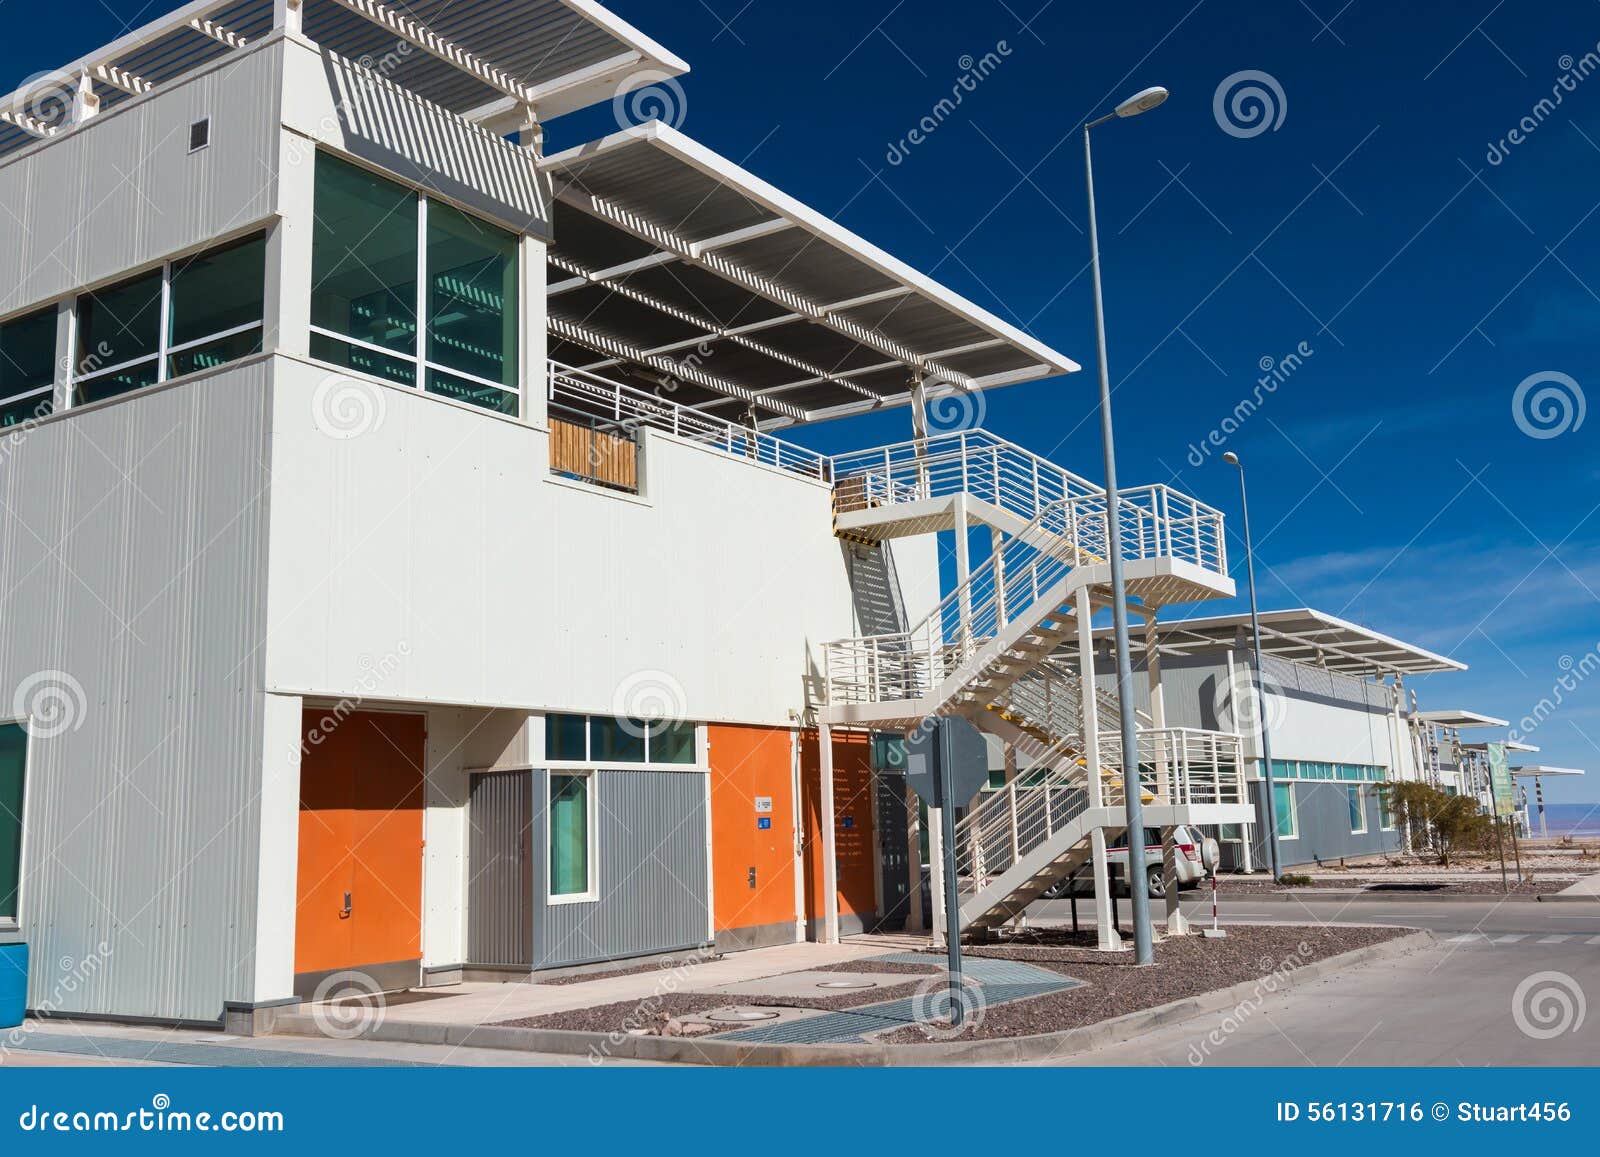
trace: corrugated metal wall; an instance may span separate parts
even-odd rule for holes
[[[171,82],[146,98],[112,110],[55,141],[20,152],[0,163],[0,200],[9,210],[0,223],[0,315],[59,297],[78,288],[159,261],[172,254],[268,219],[276,205],[281,45],[231,55],[209,71]],[[188,152],[188,126],[205,117],[211,118],[211,145],[195,153]]]
[[[548,904],[547,772],[533,772],[534,967],[545,968],[694,947],[709,942],[708,868],[706,858],[706,775],[698,772],[602,771],[595,774],[600,898],[596,903]]]
[[[268,367],[259,361],[126,403],[48,423],[8,444],[0,482],[0,681],[0,714],[20,696],[44,710],[50,695],[65,714],[36,728],[28,767],[22,926],[34,949],[29,1004],[74,1012],[110,1012],[190,1019],[217,1019],[226,1000],[252,997],[263,705],[257,653],[265,623]]]
[[[525,771],[507,771],[473,776],[469,809],[468,958],[473,964],[520,966],[532,965],[532,826],[533,774]]]

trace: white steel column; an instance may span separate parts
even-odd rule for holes
[[[930,892],[934,945],[940,947],[946,946],[948,933],[945,911],[945,891],[942,822],[942,809],[929,807],[927,820],[929,840]]]
[[[837,850],[834,787],[834,774],[831,729],[826,723],[819,725],[820,804],[824,866],[824,943],[835,943],[839,942],[839,923],[837,881]]]
[[[1076,596],[1081,706],[1087,798],[1090,808],[1101,808],[1104,803],[1103,783],[1101,770],[1092,619],[1093,605],[1087,587],[1079,589]],[[1123,945],[1113,923],[1114,917],[1104,830],[1096,825],[1090,833],[1098,947],[1102,950],[1119,950]]]
[[[310,291],[312,284],[316,149],[313,142],[285,129],[279,137],[278,181],[280,217],[270,228],[267,236],[266,279],[263,349],[308,357],[310,352]]]
[[[1166,726],[1159,640],[1158,607],[1150,606],[1144,617],[1144,642],[1151,716],[1154,729],[1161,732]],[[1167,935],[1186,935],[1189,928],[1181,910],[1177,874],[1177,849],[1174,827],[1161,828],[1162,846],[1162,873]],[[1180,802],[1175,789],[1177,769],[1171,766],[1164,746],[1159,746],[1155,754],[1158,791],[1171,805]]]
[[[521,390],[523,422],[542,428],[547,427],[549,390],[548,372],[547,299],[547,244],[533,237],[525,236],[520,239],[519,297],[520,335],[519,384]]]
[[[953,507],[955,531],[956,580],[958,584],[962,642],[970,645],[972,637],[972,606],[971,593],[967,584],[970,578],[970,563],[967,495],[963,491],[953,497]]]
[[[292,34],[302,34],[302,0],[274,0],[274,14],[273,27],[281,28]]]
[[[72,406],[73,379],[78,360],[75,298],[68,297],[57,305],[57,355],[55,366],[52,412],[61,412]]]

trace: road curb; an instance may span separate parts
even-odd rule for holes
[[[1468,894],[1456,893],[1437,894],[1415,893],[1377,893],[1328,889],[1304,889],[1288,892],[1265,893],[1219,892],[1219,904],[1224,913],[1229,901],[1248,902],[1293,902],[1316,901],[1330,902],[1363,901],[1406,904],[1429,903],[1528,903],[1554,899],[1556,894],[1524,896],[1511,896],[1495,893]],[[1594,899],[1594,897],[1573,897],[1573,899]]]
[[[1317,961],[1285,973],[1273,972],[1229,987],[1086,1026],[1054,1033],[1008,1039],[911,1045],[870,1044],[785,1045],[494,1026],[381,1023],[361,1034],[363,1040],[462,1046],[589,1057],[597,1065],[612,1058],[714,1066],[797,1067],[889,1067],[957,1064],[1000,1065],[1049,1059],[1119,1043],[1149,1030],[1287,990],[1361,964],[1403,956],[1435,942],[1432,932],[1417,932]],[[279,1017],[273,1035],[323,1036],[313,1014],[297,1013]]]

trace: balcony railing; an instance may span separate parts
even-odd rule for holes
[[[611,437],[637,441],[639,430],[648,427],[753,463],[826,482],[832,478],[829,458],[802,446],[703,413],[592,373],[550,362],[548,396],[552,417],[571,423],[584,425]]]

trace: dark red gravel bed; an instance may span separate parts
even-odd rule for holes
[[[993,1040],[1065,1031],[1257,979],[1275,988],[1305,964],[1411,934],[1412,929],[1383,927],[1228,926],[1226,938],[1213,940],[1196,935],[1158,942],[1155,965],[1144,968],[1131,965],[1131,953],[1104,954],[1092,947],[1092,934],[1036,929],[1027,941],[968,948],[969,955],[1026,961],[1086,982],[1078,988],[990,1008],[958,1040]],[[899,1029],[882,1040],[896,1044],[932,1043],[920,1028]]]

